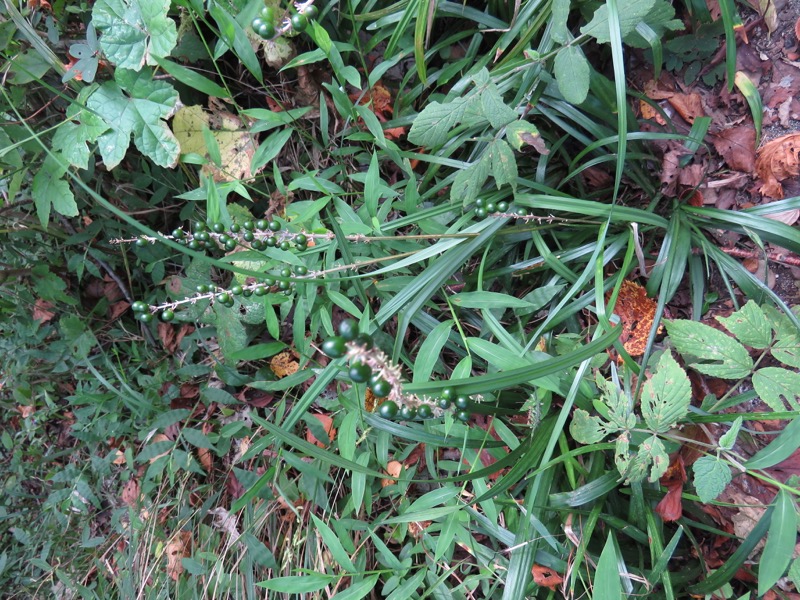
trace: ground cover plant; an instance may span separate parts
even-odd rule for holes
[[[3,192],[0,402],[3,406],[0,584],[12,597],[107,598],[614,598],[618,597],[797,598],[800,586],[797,546],[800,332],[794,270],[799,266],[796,134],[784,130],[797,112],[785,67],[759,64],[742,32],[794,35],[794,22],[767,6],[649,0],[487,2],[343,0],[339,2],[97,0],[94,4],[38,1],[23,6],[4,0],[0,20],[3,68],[0,188]],[[774,43],[761,49],[795,61],[790,45]]]

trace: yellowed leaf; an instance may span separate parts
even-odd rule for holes
[[[270,367],[277,377],[280,378],[296,373],[299,368],[299,364],[297,360],[289,350],[286,350],[274,356],[270,361]]]
[[[165,552],[167,559],[167,573],[172,580],[177,581],[184,570],[182,559],[191,555],[191,548],[192,540],[190,531],[181,531],[171,538],[166,547]]]

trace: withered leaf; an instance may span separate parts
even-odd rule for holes
[[[633,357],[644,355],[650,330],[654,321],[656,308],[656,302],[647,296],[645,288],[630,280],[625,280],[622,285],[615,305],[614,312],[620,319],[623,330],[620,338],[626,351]],[[659,334],[664,326],[659,326]]]

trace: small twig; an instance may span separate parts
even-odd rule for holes
[[[718,247],[723,252],[733,257],[748,259],[746,258],[756,259],[765,258],[770,261],[796,267],[800,267],[800,257],[772,251],[763,252],[755,250],[747,250],[738,248],[726,247]],[[701,248],[693,248],[693,254],[699,254],[704,253]]]

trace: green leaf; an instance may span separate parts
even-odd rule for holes
[[[516,111],[506,105],[496,85],[491,84],[479,94],[480,98],[483,115],[494,129],[499,129],[518,118]]]
[[[172,61],[156,57],[155,61],[161,68],[182,83],[207,95],[220,98],[229,98],[230,94],[227,90],[211,80],[197,72]]]
[[[515,150],[521,150],[524,145],[531,146],[544,156],[550,153],[541,137],[538,128],[530,122],[523,120],[519,120],[508,124],[506,127],[506,138]]]
[[[69,160],[72,165],[84,169],[88,168],[90,153],[87,143],[94,143],[98,137],[111,127],[98,116],[87,110],[83,105],[94,88],[86,87],[79,95],[78,99],[69,106],[66,114],[67,118],[57,129],[52,140],[52,150],[61,152],[63,156]]]
[[[659,361],[654,374],[643,386],[641,401],[641,408],[644,419],[650,429],[655,432],[665,433],[687,414],[691,399],[691,388],[688,376],[669,352],[664,352]]]
[[[800,335],[793,333],[783,333],[779,332],[777,340],[772,349],[772,354],[774,358],[786,365],[800,369]]]
[[[655,5],[656,0],[618,0],[617,5],[619,13],[620,32],[623,39],[635,30],[639,22],[643,21],[648,14]],[[609,12],[607,4],[602,4],[595,12],[591,21],[580,29],[582,33],[593,37],[600,43],[611,43],[609,27]]]
[[[502,308],[525,309],[533,307],[533,304],[525,300],[506,294],[496,292],[478,291],[473,292],[463,292],[453,295],[450,299],[454,305],[465,308],[480,309],[498,309]]]
[[[559,90],[567,102],[578,105],[584,102],[588,94],[590,83],[590,66],[581,49],[575,46],[564,46],[556,55],[554,63],[554,72]]]
[[[516,191],[518,174],[516,161],[513,151],[507,142],[503,140],[496,140],[492,142],[487,151],[489,155],[491,163],[491,171],[496,183],[497,189],[499,189],[506,184],[510,184],[515,192]]]
[[[800,446],[800,417],[795,417],[781,432],[776,439],[767,446],[758,452],[749,460],[744,465],[749,469],[765,469],[778,464],[784,461],[796,451]]]
[[[221,352],[226,361],[236,363],[235,354],[246,347],[247,339],[247,335],[243,325],[239,317],[239,310],[237,305],[229,308],[216,301],[213,305],[213,309],[216,316],[214,320],[217,330],[217,338]]]
[[[782,577],[790,562],[797,542],[797,534],[798,516],[794,501],[784,488],[778,493],[771,519],[768,537],[759,563],[758,582],[758,595],[762,597]]]
[[[137,148],[159,166],[170,167],[176,165],[180,150],[177,140],[165,122],[172,114],[178,102],[178,94],[170,84],[164,81],[153,81],[150,72],[137,72],[118,68],[115,74],[116,82],[106,82],[87,99],[87,107],[104,120],[111,130],[98,137],[98,148],[107,168],[113,168],[121,162],[127,151],[132,133]]]
[[[100,46],[107,57],[119,68],[139,70],[146,65],[156,65],[156,59],[168,56],[177,43],[177,31],[174,21],[166,16],[171,4],[170,0],[97,0],[92,11],[92,22],[103,34],[100,39]]]
[[[576,409],[573,415],[573,419],[570,425],[570,435],[578,442],[584,444],[593,444],[598,443],[604,439],[608,433],[603,421],[598,417],[592,416],[586,411],[582,409]]]
[[[597,564],[597,568],[594,580],[594,598],[606,600],[617,600],[623,598],[622,588],[618,566],[618,559],[613,538],[611,534],[609,534]]]
[[[648,468],[650,472],[649,481],[656,482],[666,471],[669,465],[669,458],[661,441],[655,434],[640,443],[636,454],[630,461],[625,471],[620,469],[621,474],[625,476],[627,481],[632,482],[639,482],[648,474]],[[626,438],[628,434],[623,434]],[[618,469],[620,464],[618,461]]]
[[[277,592],[294,594],[311,593],[321,590],[335,581],[337,577],[316,573],[298,576],[276,577],[256,583],[257,586]]]
[[[252,172],[256,172],[267,163],[273,160],[281,151],[290,138],[294,130],[290,128],[286,128],[272,134],[261,143],[254,154],[250,168]]]
[[[728,450],[732,449],[735,443],[743,421],[743,419],[740,415],[733,423],[728,431],[719,438],[719,448],[723,450]]]
[[[335,594],[331,600],[360,600],[369,594],[373,590],[379,579],[380,575],[376,574],[370,576],[363,580],[353,583],[347,588]]]
[[[788,572],[788,576],[794,585],[796,589],[800,589],[800,556],[792,562]]]
[[[465,205],[472,203],[478,196],[485,182],[488,177],[491,160],[488,153],[484,153],[480,159],[465,169],[459,170],[451,187],[451,199],[455,202],[460,201]]]
[[[210,449],[216,451],[216,449],[207,436],[197,429],[187,428],[183,428],[180,433],[186,441],[197,448]]]
[[[784,400],[791,410],[799,410],[800,406],[796,399],[800,394],[800,373],[777,367],[766,367],[757,371],[752,378],[753,387],[763,401],[775,411],[780,412],[785,410]]]
[[[704,456],[697,460],[693,465],[694,475],[694,485],[701,502],[706,503],[711,502],[719,496],[730,482],[732,478],[731,472],[729,466],[716,457],[710,456]]]
[[[552,4],[550,21],[551,25],[551,36],[553,40],[559,44],[565,44],[570,40],[571,35],[567,27],[567,23],[569,15],[571,0],[553,0]]]
[[[54,158],[48,156],[37,171],[32,183],[32,194],[40,222],[45,229],[48,225],[51,208],[62,215],[70,217],[77,216],[78,211],[74,196],[67,181],[61,178],[66,172],[66,167],[61,166]]]
[[[753,362],[745,347],[737,341],[724,333],[704,324],[686,320],[674,320],[666,322],[667,331],[677,351],[682,355],[686,355],[687,361],[697,360],[689,363],[690,367],[704,374],[729,379],[736,379],[748,376],[752,372]]]
[[[436,102],[429,103],[417,116],[408,134],[408,139],[411,143],[430,148],[438,146],[446,142],[449,138],[448,134],[462,119],[469,102],[463,98],[457,98],[451,102],[443,104]]]
[[[772,341],[772,328],[763,311],[753,300],[749,300],[741,309],[727,317],[716,316],[717,320],[742,343],[755,349],[763,349],[769,346]]]
[[[329,526],[313,514],[311,516],[317,531],[330,552],[333,559],[337,562],[339,567],[342,567],[350,573],[356,573],[357,570],[350,557],[345,550],[338,536]]]
[[[453,325],[453,320],[447,320],[437,325],[424,340],[419,349],[414,365],[412,382],[418,382],[427,381],[430,377],[437,362],[439,360],[442,349],[446,343]]]

